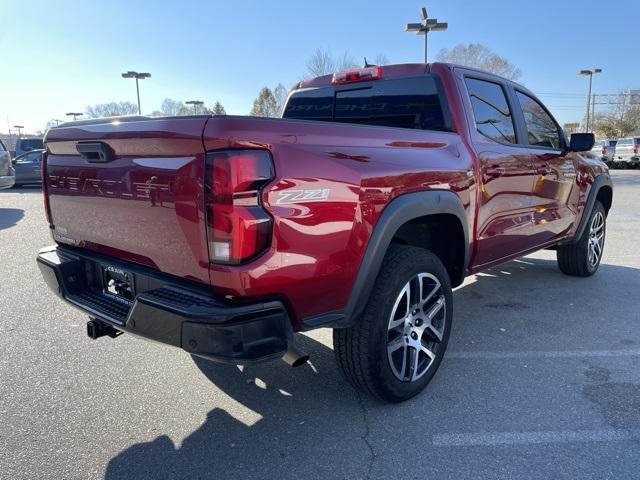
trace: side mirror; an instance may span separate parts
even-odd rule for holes
[[[570,144],[568,150],[572,152],[581,152],[590,151],[593,147],[595,143],[595,135],[592,133],[572,133],[570,139]]]

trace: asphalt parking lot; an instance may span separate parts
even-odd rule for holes
[[[195,360],[182,351],[128,337],[91,341],[85,335],[85,315],[57,300],[42,281],[34,259],[37,249],[52,243],[45,223],[39,188],[21,188],[0,192],[0,478],[110,479],[141,478],[290,478],[303,479],[414,478],[461,479],[500,478],[639,478],[640,462],[640,171],[613,171],[615,190],[602,267],[593,278],[580,279],[563,276],[556,267],[555,253],[547,250],[469,278],[455,293],[455,318],[448,354],[426,393],[402,405],[383,405],[357,395],[341,378],[331,352],[331,331],[322,329],[302,338],[300,343],[311,355],[311,364],[293,370],[280,361],[242,369]]]

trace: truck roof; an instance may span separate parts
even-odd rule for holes
[[[457,68],[463,68],[467,70],[473,71],[494,77],[500,81],[513,82],[513,81],[499,75],[476,68],[457,64],[441,62],[435,62],[431,63],[409,63],[385,65],[381,66],[383,78],[392,78],[417,75],[428,73],[434,65],[439,65],[450,69]],[[304,88],[327,86],[332,84],[333,73],[313,78],[303,80],[296,85],[293,90]]]

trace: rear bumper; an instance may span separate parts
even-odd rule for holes
[[[293,333],[288,315],[282,303],[277,301],[237,305],[232,305],[214,297],[207,291],[195,285],[131,264],[100,255],[59,247],[48,247],[39,252],[37,262],[46,283],[59,297],[95,318],[125,332],[181,348],[188,352],[220,362],[241,364],[258,362],[281,357],[293,341]],[[136,296],[132,302],[107,292],[102,284],[102,269],[107,266],[115,267],[133,273]]]
[[[8,175],[6,176],[0,176],[0,189],[4,189],[13,187],[15,183],[15,175]]]

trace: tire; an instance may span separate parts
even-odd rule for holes
[[[602,204],[598,201],[596,201],[588,219],[586,227],[582,235],[576,243],[568,245],[560,245],[557,249],[557,259],[560,270],[567,275],[585,277],[592,275],[596,272],[599,266],[604,248],[606,233],[606,213]]]
[[[357,389],[387,402],[399,402],[404,401],[420,393],[432,379],[442,360],[449,340],[452,320],[452,294],[450,281],[447,271],[438,257],[429,251],[419,247],[392,245],[387,253],[363,314],[352,327],[333,330],[334,351],[337,363],[347,381]]]

